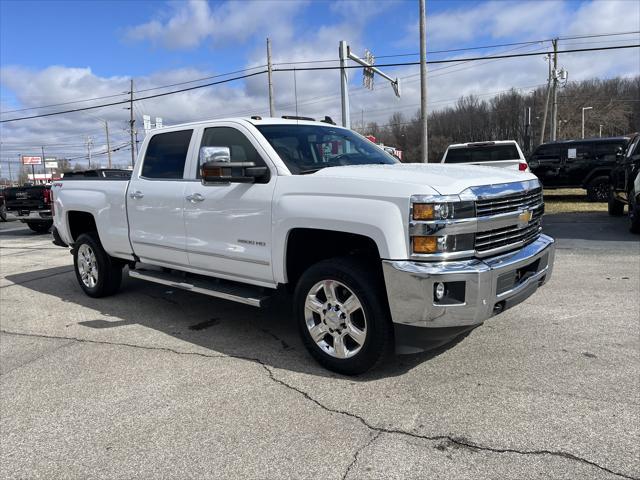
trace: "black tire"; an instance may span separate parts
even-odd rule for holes
[[[1,206],[0,204],[0,221],[5,222],[7,221],[7,216],[6,205],[2,204]]]
[[[636,200],[636,192],[631,190],[628,197],[629,199],[629,204],[628,208],[629,214],[629,228],[632,233],[640,234],[640,207]]]
[[[322,261],[310,267],[302,276],[297,284],[294,296],[294,313],[304,345],[315,359],[327,369],[346,375],[356,375],[364,373],[377,365],[393,351],[393,329],[382,276],[381,272],[367,266],[368,261],[355,257],[340,257]],[[349,315],[349,322],[356,323],[356,315],[361,315],[359,328],[364,327],[364,341],[359,345],[346,331],[345,323],[331,332],[344,332],[344,346],[348,343],[361,346],[351,350],[355,353],[348,358],[337,358],[329,352],[333,338],[330,333],[326,333],[323,342],[328,345],[323,349],[312,337],[307,322],[307,316],[305,312],[305,303],[314,286],[325,280],[337,282],[343,285],[336,288],[336,297],[340,304],[354,294],[361,307]],[[337,320],[327,320],[324,316],[325,309],[320,313],[312,313],[310,320],[318,326],[322,323],[327,330]],[[323,309],[330,301],[326,298]],[[336,311],[340,312],[339,307],[335,306]],[[341,294],[346,296],[340,301]]]
[[[109,256],[104,250],[96,233],[80,234],[73,247],[74,268],[79,285],[88,296],[98,298],[112,295],[117,292],[120,286],[122,278],[122,269],[124,265],[122,262]],[[95,282],[89,281],[85,283],[81,269],[87,270],[87,263],[78,258],[85,253],[91,251],[96,259],[90,263],[91,267],[95,265],[95,275],[97,277]]]
[[[604,202],[608,201],[609,195],[610,185],[610,181],[608,176],[599,176],[590,181],[587,187],[587,197],[589,201],[594,202]]]
[[[28,227],[33,231],[37,233],[48,233],[53,224],[53,221],[46,221],[42,222],[27,222]]]
[[[611,216],[622,216],[624,212],[624,203],[617,199],[616,199],[614,194],[613,189],[610,189],[608,201],[608,214]]]

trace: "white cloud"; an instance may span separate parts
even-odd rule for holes
[[[169,49],[185,49],[197,47],[206,40],[218,43],[226,43],[246,40],[258,32],[269,32],[278,35],[289,30],[290,18],[304,6],[305,2],[298,2],[282,0],[255,0],[239,2],[228,1],[212,8],[206,0],[190,0],[183,2],[171,2],[169,11],[164,11],[156,18],[147,22],[127,29],[125,35],[128,40],[137,41],[148,41]]]

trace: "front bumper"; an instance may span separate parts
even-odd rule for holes
[[[34,210],[27,212],[29,213],[22,214],[22,212],[18,210],[7,210],[7,220],[19,220],[25,222],[51,221],[53,218],[50,210]]]
[[[383,261],[383,269],[392,320],[400,330],[406,331],[407,327],[464,329],[476,326],[492,316],[520,303],[533,294],[537,288],[547,282],[551,276],[555,253],[555,241],[547,235],[541,235],[536,241],[514,252],[480,260],[455,261],[445,262]],[[445,298],[444,303],[437,301],[434,295],[434,288],[439,282],[456,291],[455,298]]]

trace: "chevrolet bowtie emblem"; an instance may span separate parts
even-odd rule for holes
[[[533,215],[532,211],[528,210],[524,210],[519,214],[518,219],[518,224],[520,227],[524,227],[528,225],[531,220]]]

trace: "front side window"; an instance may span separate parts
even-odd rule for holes
[[[348,130],[328,126],[288,124],[284,125],[268,125],[256,126],[271,145],[286,165],[292,174],[301,174],[312,173],[326,167],[379,164],[394,164],[398,162],[394,157],[377,147],[368,140]]]
[[[232,127],[211,127],[204,130],[201,147],[208,146],[227,147],[230,151],[230,162],[253,162],[257,166],[265,166],[264,162],[253,145],[243,133]],[[235,175],[242,175],[240,170],[232,173]],[[197,178],[201,178],[200,168],[198,169]]]
[[[147,146],[142,169],[141,176],[146,178],[157,179],[182,179],[189,146],[193,130],[184,130],[172,132],[162,133],[154,135],[150,140]]]

